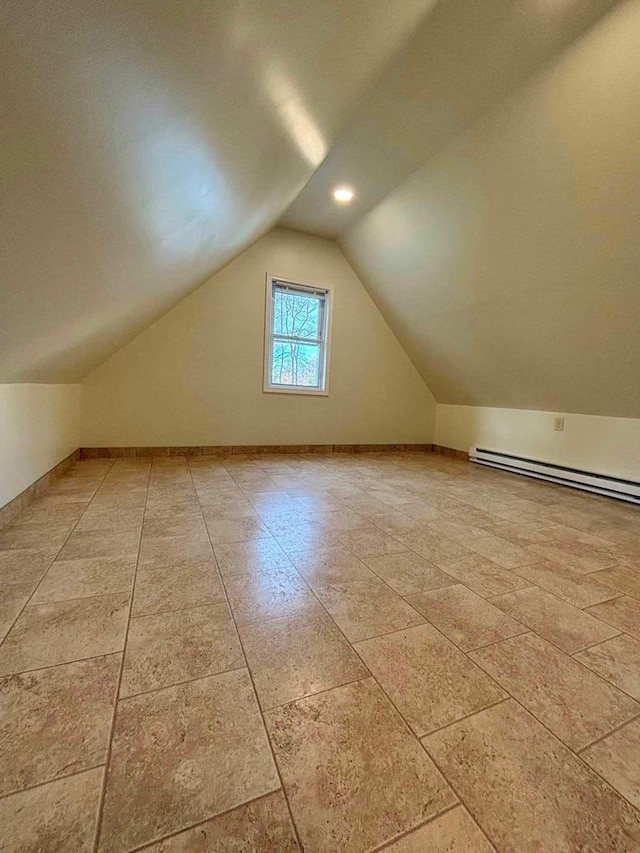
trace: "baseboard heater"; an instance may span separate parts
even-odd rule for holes
[[[469,452],[470,460],[475,463],[490,467],[592,492],[640,505],[640,482],[636,482],[594,473],[486,449],[473,447]]]

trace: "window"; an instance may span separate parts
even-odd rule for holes
[[[330,316],[330,290],[296,283],[267,275],[264,391],[327,395],[329,322]]]

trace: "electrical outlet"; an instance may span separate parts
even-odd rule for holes
[[[562,417],[556,417],[555,419],[554,426],[554,430],[557,431],[564,431],[565,421],[566,420]]]

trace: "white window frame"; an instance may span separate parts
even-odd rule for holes
[[[329,357],[330,353],[333,297],[332,287],[296,281],[267,273],[266,278],[265,327],[263,392],[270,393],[301,394],[315,396],[329,396]],[[287,337],[273,334],[273,303],[274,285],[282,284],[304,292],[322,293],[324,297],[324,307],[319,339],[298,339],[304,341],[320,344],[320,362],[319,367],[320,387],[274,384],[271,380],[271,370],[273,354],[274,340]]]

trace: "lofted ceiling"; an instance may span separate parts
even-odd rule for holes
[[[420,20],[406,44],[363,98],[334,143],[327,156],[282,217],[280,225],[334,238],[358,221],[414,171],[436,154],[445,144],[519,86],[617,4],[612,0],[483,0],[440,0],[429,15]],[[332,188],[345,182],[356,187],[356,197],[350,206],[336,206],[331,195]]]
[[[50,0],[40,3],[3,0],[0,52],[3,163],[1,191],[0,381],[77,381],[276,224],[336,238],[439,402],[557,410],[640,417],[640,154],[639,0],[395,0],[391,13],[388,0],[262,0]],[[351,205],[338,207],[330,196],[334,185],[351,183],[357,193]]]
[[[432,0],[400,0],[391,17],[387,0],[267,0],[47,0],[43,2],[3,0],[0,11],[0,52],[2,163],[0,190],[0,381],[67,381],[81,378],[113,351],[187,294],[271,227],[325,157],[341,125],[360,96],[428,10]]]
[[[451,140],[340,237],[345,252],[439,403],[530,409],[640,418],[640,69],[640,0],[620,3],[531,80]]]

